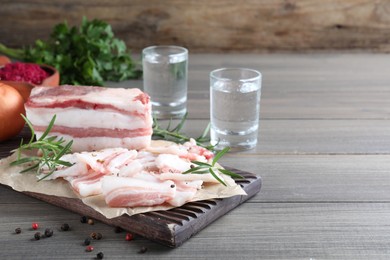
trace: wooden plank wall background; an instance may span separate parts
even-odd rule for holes
[[[103,19],[111,24],[117,36],[125,41],[132,50],[138,51],[147,46],[157,44],[175,44],[187,47],[193,52],[272,52],[276,51],[305,52],[323,50],[338,50],[390,52],[390,0],[221,0],[74,0],[0,0],[0,42],[8,46],[15,47],[31,44],[38,38],[47,39],[54,25],[65,20],[71,25],[79,24],[82,17]]]

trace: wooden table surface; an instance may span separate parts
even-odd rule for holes
[[[263,77],[261,108],[261,118],[258,147],[249,151],[229,154],[221,160],[224,165],[255,173],[263,178],[263,187],[259,194],[210,225],[178,248],[170,249],[142,238],[129,242],[124,239],[125,233],[115,233],[112,227],[98,222],[93,225],[81,224],[79,215],[34,199],[0,185],[0,259],[93,259],[100,250],[105,254],[105,259],[390,259],[390,56],[385,54],[353,54],[334,53],[330,54],[269,54],[265,55],[243,54],[190,54],[189,77],[189,117],[184,132],[197,137],[209,121],[209,71],[221,67],[248,67],[262,71]],[[38,222],[43,227],[52,227],[55,231],[54,237],[37,241],[32,241],[34,231],[28,230],[32,222]],[[81,242],[93,231],[103,233],[103,239],[94,243],[95,251],[88,254]],[[73,227],[71,232],[59,232],[62,223],[68,223]],[[141,80],[119,84],[142,88]],[[24,231],[19,235],[13,234],[15,227],[21,227]],[[145,254],[137,253],[142,246],[148,249]]]

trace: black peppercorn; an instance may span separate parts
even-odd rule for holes
[[[41,236],[41,233],[40,232],[36,232],[34,235],[35,240],[40,240]]]
[[[84,245],[88,246],[89,244],[90,246],[91,240],[90,238],[86,238],[84,241]]]
[[[97,255],[97,259],[103,259],[104,258],[104,254],[101,252],[100,251]]]
[[[61,226],[61,230],[64,231],[68,231],[70,228],[69,224],[65,223]]]
[[[45,229],[45,232],[44,233],[46,237],[51,237],[53,234],[53,230],[49,228]]]
[[[99,240],[103,238],[101,237],[103,237],[101,233],[97,233],[96,239]]]
[[[20,229],[19,227],[15,229],[15,233],[18,234],[22,233],[21,232],[21,227]]]
[[[120,227],[116,226],[114,230],[115,233],[120,233],[124,230]]]
[[[147,248],[146,247],[142,247],[138,252],[138,253],[142,254],[147,252]]]
[[[80,219],[81,223],[87,223],[87,219],[88,220],[86,216],[82,216]]]

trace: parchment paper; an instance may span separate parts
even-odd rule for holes
[[[15,153],[10,156],[1,160],[0,161],[0,183],[8,186],[17,191],[22,192],[26,191],[61,197],[74,198],[79,198],[79,197],[73,190],[67,181],[61,179],[37,181],[37,176],[33,173],[18,173],[24,168],[19,166],[12,166],[8,165],[18,157]],[[108,219],[120,216],[124,214],[130,215],[152,211],[169,209],[174,207],[169,205],[163,205],[151,207],[119,208],[113,208],[108,206],[105,202],[103,196],[98,195],[84,198],[80,198],[83,202],[84,204],[89,206],[103,215]],[[203,188],[197,192],[192,201],[196,201],[217,198],[224,198],[239,195],[246,195],[245,191],[228,176],[222,174],[222,176],[229,187],[226,187],[220,184],[205,184]]]

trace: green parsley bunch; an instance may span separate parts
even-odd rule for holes
[[[90,85],[101,86],[106,81],[119,81],[130,79],[139,78],[142,72],[132,58],[124,42],[114,36],[111,26],[106,22],[96,19],[89,21],[84,17],[80,27],[69,27],[66,22],[58,24],[54,27],[52,32],[49,41],[37,40],[34,46],[30,46],[22,49],[12,49],[0,44],[0,52],[14,58],[29,62],[40,64],[46,64],[55,67],[60,73],[61,84]]]

